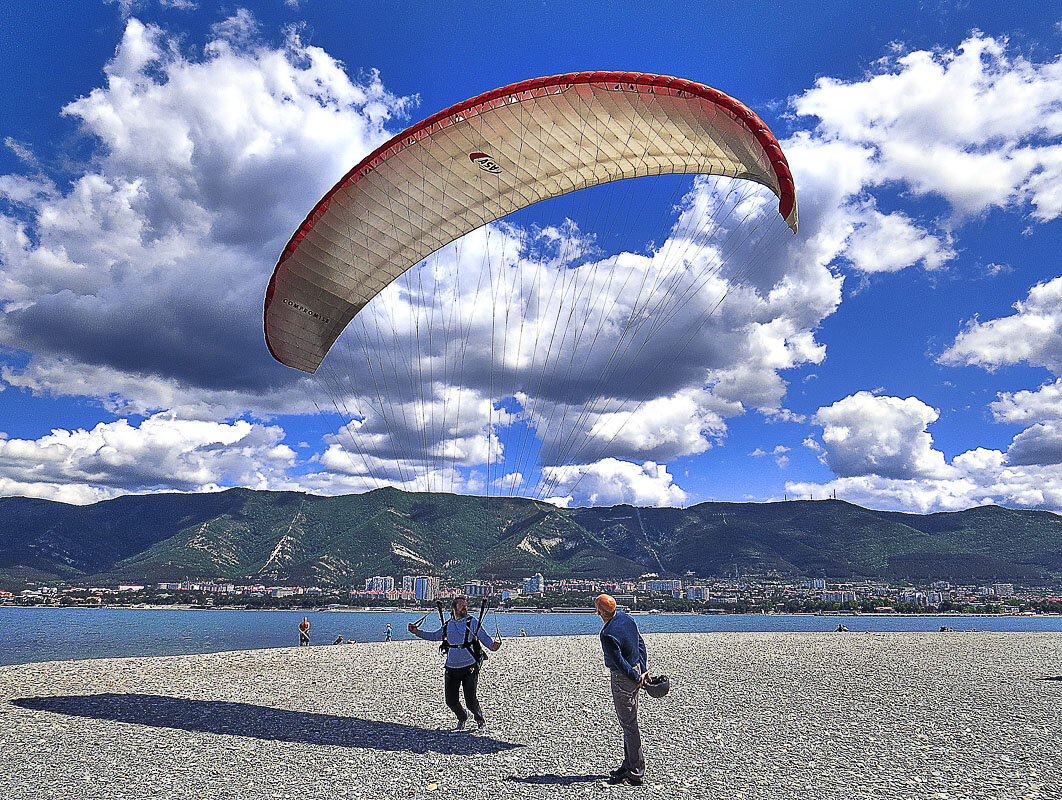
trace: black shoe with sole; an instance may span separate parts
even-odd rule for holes
[[[628,770],[622,767],[609,773],[608,782],[610,784],[621,784],[627,778]]]
[[[625,779],[630,785],[635,786],[641,786],[643,783],[643,778],[631,776],[627,776]]]

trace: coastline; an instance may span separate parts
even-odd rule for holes
[[[486,736],[445,736],[452,717],[442,702],[437,650],[424,642],[366,643],[343,647],[281,648],[196,655],[39,663],[0,668],[0,779],[9,800],[54,796],[183,798],[362,797],[564,798],[583,793],[603,797],[906,798],[1046,798],[1062,794],[1062,761],[1055,734],[1062,725],[1062,679],[1062,644],[1062,633],[974,633],[951,637],[932,633],[738,633],[645,635],[652,671],[670,674],[674,690],[660,701],[642,696],[642,726],[649,766],[644,788],[608,787],[600,777],[618,762],[620,741],[597,640],[588,636],[512,638],[486,663],[480,693],[491,726]]]
[[[946,611],[921,613],[903,612],[864,612],[852,610],[809,612],[779,612],[761,613],[719,610],[710,612],[655,610],[651,611],[629,610],[631,616],[667,616],[688,617],[711,616],[742,617],[859,617],[897,619],[904,618],[1062,618],[1062,613],[1023,612],[1017,613],[982,613]],[[193,604],[173,604],[163,605],[141,604],[130,605],[110,604],[82,606],[0,604],[0,609],[106,610],[144,610],[155,611],[166,610],[325,613],[398,613],[421,614],[433,612],[435,608],[415,608],[382,606],[374,607],[299,607],[253,608],[246,606],[204,606]],[[502,609],[491,608],[489,614],[551,614],[594,613],[588,610],[558,611],[552,608]]]
[[[310,610],[268,609],[268,614],[239,609],[207,608],[177,609],[167,606],[159,609],[122,607],[83,609],[28,607],[11,612],[0,608],[0,625],[9,632],[0,642],[0,665],[86,659],[141,658],[285,648],[297,641],[296,626],[306,616],[312,623],[312,647],[331,646],[341,637],[344,645],[354,642],[384,642],[386,623],[391,626],[393,641],[414,641],[406,629],[407,623],[424,616],[423,612],[378,610],[332,613]],[[1062,633],[1062,617],[1013,615],[987,617],[879,615],[848,616],[801,614],[658,614],[635,615],[643,633],[723,634],[747,632],[844,635],[837,628],[847,628],[847,634],[921,632],[942,636],[979,631],[1006,633]],[[485,618],[486,631],[506,638],[596,635],[600,628],[598,617],[584,613],[492,613]],[[429,614],[426,630],[438,628],[437,615]]]

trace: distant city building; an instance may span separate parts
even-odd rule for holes
[[[590,593],[596,591],[597,587],[594,583],[586,581],[566,581],[561,583],[561,590],[565,592],[571,592]]]
[[[825,591],[823,594],[823,600],[826,602],[837,602],[841,603],[850,602],[855,602],[857,599],[857,594],[853,591],[842,590],[838,591]]]
[[[657,580],[648,580],[644,582],[644,590],[648,592],[653,592],[670,593],[677,590],[681,591],[682,587],[682,583],[680,579],[668,580],[659,579]]]
[[[365,580],[365,591],[369,592],[380,593],[392,592],[395,588],[395,581],[393,577],[387,576],[375,576]]]
[[[914,604],[924,608],[930,607],[931,603],[929,594],[921,591],[911,590],[907,590],[900,593],[899,598],[899,602]]]
[[[383,592],[355,590],[351,592],[351,596],[355,597],[361,600],[382,601],[394,601],[400,599],[401,593],[396,590]]]
[[[888,585],[867,583],[860,587],[860,590],[867,596],[871,596],[878,597],[887,595],[889,593],[889,589]]]
[[[463,589],[465,596],[470,597],[482,597],[489,596],[492,591],[491,585],[477,581],[472,581],[464,584]]]
[[[132,584],[118,584],[118,592],[137,592],[142,591],[146,588],[144,585]]]
[[[545,589],[545,582],[541,573],[536,573],[533,577],[525,578],[523,582],[523,590],[524,594],[542,594]]]
[[[402,591],[404,592],[415,593],[415,588],[416,576],[403,576],[402,581]]]
[[[414,581],[414,596],[418,601],[431,602],[440,596],[440,578],[429,576],[417,576]]]
[[[628,595],[620,594],[615,594],[614,598],[618,606],[629,608],[634,608],[636,605],[636,597],[632,594]]]
[[[686,589],[687,599],[704,601],[710,599],[710,592],[708,587],[702,586],[691,586]]]
[[[235,584],[217,584],[211,583],[209,584],[198,584],[198,589],[205,592],[230,594],[235,593],[236,589]]]
[[[826,589],[826,579],[811,579],[809,588],[816,589]]]
[[[1014,595],[1014,585],[1011,583],[994,583],[992,586],[992,594],[1001,597],[1010,597]]]

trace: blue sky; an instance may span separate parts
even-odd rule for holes
[[[615,446],[593,463],[572,464],[557,488],[557,502],[666,504],[836,495],[877,509],[952,510],[988,502],[1062,511],[1062,80],[1060,20],[1041,3],[705,4],[406,4],[312,1],[239,5],[169,1],[5,7],[0,178],[0,493],[85,503],[129,492],[210,490],[236,485],[335,493],[373,486],[355,471],[332,419],[313,414],[313,386],[271,360],[261,336],[261,299],[280,248],[320,195],[372,148],[419,119],[475,94],[522,79],[568,71],[614,69],[677,75],[721,89],[755,109],[780,139],[796,178],[802,226],[773,275],[778,281],[725,303],[707,335],[727,337],[741,358],[694,361],[698,379],[634,412]],[[482,492],[474,456],[467,457],[446,488]],[[639,252],[646,244],[634,238],[614,245]],[[480,398],[473,384],[450,387]]]

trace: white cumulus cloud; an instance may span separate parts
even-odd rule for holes
[[[884,214],[873,207],[853,207],[851,216],[852,228],[844,256],[856,269],[865,272],[894,272],[910,266],[922,265],[926,270],[937,270],[956,255],[950,244],[950,237],[933,235],[920,228],[906,214],[899,212]]]
[[[839,476],[827,482],[790,481],[785,488],[790,495],[813,497],[832,496],[869,507],[927,512],[958,510],[978,505],[995,504],[1062,511],[1062,429],[1057,420],[1039,423],[1016,435],[1007,451],[978,447],[955,456],[948,465],[940,451],[932,450],[932,439],[926,428],[937,419],[937,412],[916,398],[878,397],[862,392],[819,410],[814,419],[824,427],[821,444],[811,437],[803,443]]]
[[[938,479],[896,479],[873,475],[842,477],[823,483],[792,481],[785,485],[790,496],[819,498],[836,495],[840,499],[868,507],[923,512],[954,511],[982,505],[998,504],[1013,507],[1062,511],[1062,469],[1058,466],[1013,466],[1005,463],[1005,453],[979,448],[954,457],[952,464],[954,477]]]
[[[181,419],[160,413],[135,426],[124,420],[74,430],[56,429],[37,439],[0,438],[0,495],[17,494],[75,503],[94,502],[121,494],[160,491],[208,491],[235,485],[261,489],[292,488],[286,477],[295,460],[294,450],[281,443],[284,434],[280,428],[238,420],[231,423]]]
[[[1062,464],[1062,422],[1053,420],[1035,424],[1015,436],[1007,452],[1007,463],[1014,466],[1033,465],[1045,465]]]
[[[989,369],[1024,362],[1032,366],[1045,367],[1056,375],[1062,375],[1062,277],[1032,286],[1026,299],[1014,303],[1016,314],[987,321],[973,320],[960,332],[953,343],[939,358],[941,363],[949,365],[972,365]]]
[[[817,133],[822,138],[859,147],[870,153],[876,182],[900,181],[912,192],[942,196],[959,213],[980,213],[990,208],[1030,204],[1033,217],[1044,222],[1062,215],[1062,144],[1062,117],[1057,110],[1062,98],[1062,61],[1035,64],[1008,48],[1008,41],[974,33],[953,50],[915,51],[881,60],[867,77],[853,82],[821,77],[812,88],[793,101],[797,115],[818,117]]]
[[[563,506],[631,504],[637,506],[684,506],[688,498],[687,493],[673,482],[673,477],[664,465],[648,461],[641,464],[607,458],[592,464],[545,468],[557,493],[548,500]]]
[[[30,353],[28,373],[46,371],[59,360],[118,371],[156,386],[159,379],[177,381],[189,395],[200,389],[267,395],[296,376],[272,362],[261,342],[261,294],[276,254],[307,208],[360,157],[389,135],[385,125],[410,104],[389,94],[374,73],[355,82],[336,59],[289,33],[282,46],[270,46],[257,39],[253,17],[242,10],[216,29],[199,58],[183,54],[176,38],[131,18],[113,58],[105,67],[106,84],[69,103],[63,111],[96,146],[93,158],[67,189],[1,176],[0,192],[19,205],[18,213],[0,215],[0,344]],[[113,393],[108,385],[58,383],[52,390],[107,398]],[[135,380],[126,382],[128,404],[139,405]]]
[[[989,407],[995,419],[1000,422],[1013,423],[1026,423],[1050,420],[1062,421],[1062,377],[1053,382],[1046,384],[1035,390],[1026,390],[1000,393],[996,401],[991,402]]]
[[[915,397],[903,398],[873,395],[865,390],[818,410],[812,420],[823,427],[822,440],[825,451],[821,458],[836,474],[847,477],[869,475],[900,479],[944,476],[950,471],[941,452],[933,449],[931,436],[925,428],[938,419],[939,412]]]

